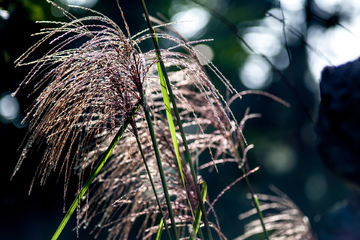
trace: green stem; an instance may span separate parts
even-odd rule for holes
[[[152,39],[155,47],[155,51],[160,63],[161,68],[164,75],[165,80],[174,111],[179,127],[180,132],[182,137],[186,155],[189,161],[189,167],[190,167],[194,185],[196,190],[197,197],[198,197],[201,210],[203,213],[203,220],[206,228],[208,239],[212,240],[211,230],[209,224],[207,217],[205,206],[201,200],[202,198],[200,191],[197,185],[197,179],[193,164],[191,160],[190,153],[187,143],[180,116],[175,100],[167,73],[163,62],[161,56],[158,44],[155,37],[155,32],[150,21],[149,17],[144,0],[141,0],[146,19],[151,33],[153,34]]]
[[[150,133],[154,149],[157,162],[163,187],[164,192],[167,204],[170,217],[172,225],[173,232],[175,236],[175,240],[179,238],[179,235],[177,233],[176,223],[175,220],[171,205],[171,203],[166,182],[164,170],[163,169],[159,151],[157,142],[154,129],[148,107],[145,103],[143,107],[144,110],[146,119]],[[144,100],[144,95],[143,98]]]
[[[199,188],[197,184],[197,176],[193,163],[191,159],[190,153],[182,124],[179,113],[171,87],[167,74],[164,74],[166,83],[169,93],[170,98],[172,103],[176,119],[177,119],[178,124],[180,133],[182,138],[186,156],[188,158],[189,166],[190,168],[194,186],[195,186],[197,197],[199,200],[199,205],[202,212],[203,219],[206,229],[207,235],[209,240],[212,240],[212,236],[210,228],[204,203],[205,202],[201,201],[202,197]],[[160,62],[162,66],[163,70],[165,68],[162,62]]]
[[[59,226],[52,238],[52,240],[56,240],[59,236],[78,205],[90,186],[93,181],[100,171],[106,162],[112,151],[117,143],[120,139],[124,132],[127,128],[129,124],[132,120],[140,105],[140,103],[138,103],[132,110],[130,114],[123,124],[120,128],[116,135],[113,139],[111,143],[104,154],[103,154],[95,171],[94,172],[87,181],[83,187],[80,192],[76,197]]]
[[[242,172],[247,186],[253,202],[257,211],[258,217],[260,221],[263,231],[266,240],[269,240],[269,237],[263,220],[263,216],[261,211],[260,208],[259,202],[257,197],[254,193],[251,186],[249,181],[247,175],[246,171],[240,159],[241,159],[237,148],[235,146],[233,150],[237,158],[238,160],[239,158],[239,163],[241,167],[241,170]]]
[[[137,132],[136,134],[136,129],[134,129],[135,135],[136,140],[145,166],[146,168],[147,173],[149,177],[153,191],[155,195],[157,203],[159,207],[160,212],[163,220],[161,221],[160,226],[162,229],[163,222],[169,239],[171,240],[172,239],[169,231],[168,226],[166,222],[164,214],[162,210],[161,206],[156,190],[150,171],[147,164],[146,159],[143,152],[140,141],[139,140]]]

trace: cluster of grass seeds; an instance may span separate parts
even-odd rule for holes
[[[97,237],[103,228],[108,228],[108,239],[127,239],[137,219],[143,220],[137,236],[148,240],[157,232],[159,217],[163,217],[167,224],[173,223],[180,231],[180,238],[190,236],[195,213],[200,202],[187,161],[193,161],[197,167],[197,176],[201,179],[199,172],[206,168],[216,168],[216,163],[236,163],[243,171],[238,173],[240,177],[221,192],[215,200],[206,199],[207,213],[212,216],[213,222],[209,224],[221,239],[226,239],[223,233],[214,208],[215,203],[230,187],[256,170],[245,169],[246,153],[253,146],[247,144],[242,133],[246,120],[260,116],[246,111],[242,120],[238,124],[230,109],[230,104],[245,94],[264,94],[286,105],[283,101],[261,91],[246,91],[238,93],[216,67],[191,45],[198,42],[189,42],[160,31],[159,27],[169,27],[164,25],[154,27],[159,30],[156,37],[173,43],[170,48],[160,50],[162,63],[166,66],[182,124],[186,130],[186,136],[191,159],[186,159],[183,138],[176,137],[179,144],[180,162],[179,166],[165,112],[170,111],[164,104],[157,66],[160,60],[156,50],[141,52],[141,43],[155,37],[146,30],[132,36],[120,7],[119,8],[126,28],[125,32],[110,19],[98,12],[88,9],[94,16],[78,18],[49,1],[69,18],[68,22],[45,21],[40,23],[56,26],[45,28],[35,35],[43,36],[41,40],[20,57],[17,61],[17,66],[34,65],[16,92],[23,87],[35,82],[34,94],[38,96],[25,118],[31,121],[23,151],[14,171],[13,177],[28,154],[37,147],[46,144],[46,148],[31,186],[36,178],[40,178],[40,184],[44,184],[51,172],[65,173],[64,198],[72,173],[79,175],[79,193],[83,187],[85,173],[94,169],[99,159],[111,145],[111,141],[130,116],[134,115],[129,126],[125,131],[109,156],[108,160],[94,180],[90,191],[78,207],[78,227],[86,228],[96,219],[94,231]],[[232,97],[227,102],[214,86],[200,62],[208,62],[207,66],[223,83]],[[28,57],[41,45],[48,45],[50,50],[40,59],[28,62]],[[208,161],[197,166],[196,160],[204,151],[212,157]],[[151,113],[154,132],[150,132],[147,112]],[[155,135],[160,156],[155,155],[153,134]],[[168,185],[165,192],[160,174],[164,174]],[[163,172],[159,170],[157,157],[162,158]],[[165,202],[166,191],[170,194],[171,203]],[[174,220],[169,218],[170,207],[175,215]],[[186,52],[176,51],[181,48]],[[139,111],[133,112],[140,105]],[[151,177],[154,185],[149,182]],[[196,184],[201,185],[202,179]]]

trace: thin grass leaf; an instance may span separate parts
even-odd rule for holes
[[[157,233],[156,240],[160,240],[161,238],[163,226],[164,221],[162,217],[159,224],[159,227]]]
[[[250,194],[253,202],[257,211],[258,217],[261,224],[264,236],[266,240],[269,240],[268,232],[264,223],[264,219],[260,208],[259,205],[258,199],[256,195],[254,193],[251,186],[250,181],[249,181],[247,176],[248,174],[245,169],[244,164],[246,160],[246,156],[247,150],[252,148],[254,146],[250,145],[244,150],[244,155],[242,161],[243,162],[239,162],[239,165],[243,174],[244,178]],[[234,152],[239,156],[238,150],[234,148]]]
[[[90,177],[80,192],[76,197],[59,226],[52,238],[52,240],[56,240],[59,236],[77,207],[81,200],[96,177],[108,159],[112,151],[119,140],[122,136],[124,132],[127,128],[129,124],[132,120],[140,105],[140,103],[139,103],[132,109],[131,114],[126,120],[123,125],[119,130],[101,159],[100,158],[99,164],[94,172]]]
[[[159,56],[157,56],[157,57],[159,61],[157,64],[160,81],[161,91],[162,91],[163,101],[165,106],[166,114],[173,144],[179,169],[179,170],[184,187],[185,190],[186,188],[182,167],[182,165],[180,159],[178,143],[177,142],[175,126],[173,120],[173,116],[172,116],[170,103],[167,90],[166,83],[165,84],[163,69],[162,69]],[[193,213],[192,207],[189,201],[189,205],[192,213]]]
[[[212,236],[204,204],[201,200],[201,195],[199,190],[197,186],[197,180],[195,172],[189,152],[187,145],[187,143],[184,132],[182,126],[182,122],[180,118],[174,97],[170,84],[166,70],[163,62],[161,56],[158,44],[156,37],[156,34],[152,26],[146,6],[144,0],[141,1],[150,32],[154,35],[152,37],[155,48],[156,55],[159,61],[158,67],[160,64],[161,71],[165,80],[173,106],[175,113],[179,126],[181,134],[186,151],[186,153],[189,158],[189,165],[191,170],[192,176],[194,182],[195,188],[201,209],[204,212],[203,217],[207,232],[209,240],[212,240]],[[181,162],[179,166],[181,168]],[[178,162],[180,162],[179,160],[178,158]],[[191,209],[191,203],[190,206]],[[175,139],[176,141],[176,136]],[[193,210],[192,213],[193,215]]]
[[[171,112],[171,108],[167,89],[164,75],[164,71],[167,71],[162,67],[163,65],[160,56],[158,52],[156,52],[158,61],[157,63],[157,67],[160,80],[160,84],[163,98],[163,101],[165,106],[166,114],[173,144],[178,166],[179,167],[179,171],[184,188],[185,190],[186,188],[186,183],[184,177],[183,170],[180,158],[179,149],[177,141],[176,132],[172,114]],[[194,212],[194,211],[189,198],[186,194],[192,217],[193,216],[195,219]],[[156,42],[157,40],[156,36],[155,34]],[[191,161],[191,159],[188,160]],[[197,233],[197,228],[196,231]]]
[[[199,205],[196,212],[195,219],[193,226],[194,233],[195,237],[199,229],[200,223],[200,221],[202,213],[200,206],[201,205]],[[207,192],[207,185],[205,181],[202,181],[198,183],[203,185],[202,196],[202,202],[205,203]]]

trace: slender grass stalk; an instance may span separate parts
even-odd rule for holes
[[[138,103],[132,110],[129,117],[125,120],[124,124],[122,125],[109,146],[106,151],[101,158],[99,162],[99,164],[94,172],[90,177],[83,187],[80,192],[76,197],[59,226],[52,238],[52,240],[56,240],[59,236],[70,218],[80,202],[82,198],[85,194],[93,181],[96,177],[106,162],[115,146],[132,120],[140,105],[140,103]]]
[[[134,122],[135,127],[134,128],[134,132],[137,143],[146,169],[154,194],[156,198],[157,203],[159,207],[159,211],[160,211],[162,217],[159,225],[159,229],[157,235],[157,240],[159,236],[159,230],[160,232],[160,236],[161,238],[162,226],[164,225],[169,239],[171,240],[172,239],[169,231],[168,226],[165,219],[165,216],[162,210],[161,206],[156,190],[151,174],[147,163],[146,160],[141,144],[138,137],[136,126],[136,122]]]
[[[163,101],[165,105],[166,113],[168,121],[170,133],[171,133],[173,143],[178,165],[181,178],[184,188],[185,190],[186,188],[186,184],[184,178],[184,176],[182,166],[180,158],[179,150],[177,142],[175,126],[173,121],[173,117],[171,111],[171,110],[168,93],[167,94],[167,89],[164,77],[164,73],[163,69],[166,70],[160,66],[161,64],[160,60],[157,64],[160,81],[161,88],[163,97]],[[186,195],[186,196],[192,216],[193,217],[195,222],[196,222],[196,217],[190,200],[188,195]],[[195,234],[196,234],[199,228],[199,224],[196,224],[197,228],[195,230]],[[160,58],[157,55],[158,59]],[[201,212],[200,215],[198,216],[201,216]],[[200,221],[200,219],[197,220]]]
[[[177,232],[176,224],[173,212],[169,195],[164,171],[162,165],[160,154],[156,138],[155,133],[150,114],[148,104],[147,106],[146,101],[143,105],[143,107],[147,124],[148,124],[148,128],[150,132],[152,142],[159,170],[162,183],[165,196],[172,225],[173,232],[175,237],[175,239],[179,239],[179,236]],[[145,99],[144,96],[143,94],[143,99]]]
[[[161,91],[162,91],[163,101],[165,106],[167,119],[168,119],[169,130],[171,134],[172,140],[174,146],[174,150],[176,155],[179,171],[184,188],[185,190],[186,188],[186,183],[185,183],[183,171],[181,162],[180,157],[179,150],[177,142],[176,132],[172,114],[171,112],[171,108],[167,90],[164,77],[164,72],[160,62],[160,60],[157,64],[160,81]],[[194,212],[189,198],[187,195],[187,198],[192,216],[194,217]],[[158,56],[157,57],[159,60]]]
[[[186,183],[185,183],[183,171],[181,162],[177,140],[175,127],[172,114],[171,109],[167,88],[164,77],[164,74],[167,74],[165,70],[166,69],[161,66],[162,61],[160,61],[160,58],[158,52],[156,52],[156,56],[158,61],[157,63],[157,67],[160,80],[160,84],[164,103],[169,127],[169,130],[171,134],[173,144],[176,157],[179,169],[179,171],[184,188],[185,190],[186,188]],[[189,198],[188,195],[186,195],[192,216],[195,218],[194,211]],[[157,37],[156,36],[155,39],[157,43],[158,41]]]
[[[163,101],[165,105],[166,113],[171,134],[175,152],[179,169],[180,175],[185,190],[186,188],[186,183],[185,183],[183,171],[178,147],[175,127],[172,114],[171,112],[171,108],[169,99],[168,90],[172,93],[171,86],[168,85],[169,80],[164,66],[161,66],[162,62],[159,60],[161,56],[157,55],[158,62],[157,63],[158,70],[160,81],[161,89],[163,97]],[[190,210],[195,222],[197,221],[191,202],[188,195],[186,195]],[[188,150],[187,142],[184,134],[182,140],[186,143],[186,149]],[[173,106],[177,107],[172,94],[171,93]],[[199,224],[194,224],[198,228],[194,229],[196,235],[199,228]],[[191,161],[190,154],[188,154],[187,156],[190,162]],[[181,123],[180,118],[176,119]],[[176,108],[178,115],[179,117],[178,109]],[[198,216],[201,217],[201,211]],[[202,235],[200,229],[200,233],[202,237]],[[195,187],[197,185],[194,183]],[[199,211],[199,207],[198,209],[197,213]],[[181,125],[181,129],[183,129],[182,127]],[[197,220],[200,221],[200,219]],[[156,40],[157,42],[157,37]]]
[[[247,174],[243,163],[241,162],[239,162],[240,166],[241,166],[241,170],[243,174],[246,184],[252,199],[253,203],[255,206],[263,231],[264,235],[266,240],[269,240],[269,238],[264,222],[264,220],[262,212],[261,213],[259,202],[257,197],[254,193],[251,186],[247,176],[249,174]],[[237,158],[240,161],[240,159],[241,159],[237,148],[235,146],[234,152]]]
[[[169,95],[173,105],[173,107],[178,124],[180,132],[183,142],[185,149],[185,153],[188,159],[190,169],[196,191],[197,196],[199,200],[199,206],[203,214],[202,214],[207,233],[208,239],[212,240],[212,237],[210,228],[204,203],[201,199],[202,199],[202,197],[199,189],[197,185],[197,177],[193,163],[191,159],[190,153],[186,139],[185,134],[180,117],[180,116],[177,106],[176,108],[176,104],[174,96],[172,92],[170,82],[166,74],[164,74],[165,78],[165,80],[169,93]],[[161,66],[165,71],[165,68],[164,64],[160,62]]]
[[[156,40],[155,33],[150,20],[144,0],[141,1],[150,32],[154,35],[152,37],[155,48],[155,51],[160,64],[160,65],[166,84],[176,117],[183,142],[191,171],[192,176],[197,195],[199,202],[200,207],[203,213],[203,218],[207,233],[208,239],[212,240],[211,232],[207,216],[205,207],[202,201],[201,202],[202,197],[199,189],[197,186],[197,180],[196,175],[193,164],[191,159],[190,154],[181,121],[178,109],[177,109],[175,100],[167,74],[164,64],[162,60],[158,44]]]

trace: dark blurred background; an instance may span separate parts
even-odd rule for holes
[[[233,104],[233,110],[238,120],[242,119],[246,108],[250,107],[250,113],[260,113],[262,118],[249,120],[246,124],[244,132],[247,141],[256,147],[248,152],[250,168],[259,166],[260,170],[249,177],[255,192],[273,194],[268,187],[271,183],[288,195],[309,219],[313,229],[320,239],[340,239],[332,234],[331,216],[355,197],[353,191],[326,169],[316,151],[314,125],[309,116],[316,120],[319,101],[319,84],[321,69],[327,65],[337,65],[360,57],[359,40],[356,36],[360,30],[360,5],[357,1],[295,0],[280,1],[262,0],[199,0],[200,5],[192,1],[182,0],[152,1],[147,1],[149,14],[156,16],[158,12],[171,21],[194,20],[190,23],[182,23],[174,26],[189,40],[210,39],[214,41],[195,44],[229,80],[238,91],[253,89],[266,91],[290,103],[288,108],[268,98],[258,95],[247,95]],[[24,239],[35,240],[50,239],[63,217],[63,176],[52,175],[44,187],[35,183],[30,196],[28,191],[41,155],[41,149],[26,159],[17,175],[9,181],[21,151],[17,151],[27,131],[27,124],[20,123],[32,101],[31,88],[22,89],[14,99],[10,97],[30,69],[26,67],[14,68],[14,61],[39,39],[30,35],[37,32],[43,26],[34,22],[40,20],[66,20],[61,13],[44,0],[0,0],[0,122],[1,176],[0,207],[0,240]],[[250,200],[246,199],[247,188],[241,180],[219,200],[215,207],[224,234],[230,240],[244,233],[244,225],[251,219],[239,220],[238,215],[252,208]],[[229,164],[219,167],[219,173],[200,172],[209,185],[209,196],[212,201],[228,185],[240,175],[240,171]],[[123,28],[123,23],[115,0],[55,0],[59,4],[70,3],[92,8],[108,16]],[[133,35],[146,28],[140,1],[119,1]],[[215,10],[233,24],[235,32],[245,40],[255,52],[250,51],[223,22],[211,15],[207,7]],[[77,225],[73,216],[59,239],[76,239],[77,235],[72,229]],[[77,185],[75,176],[65,201],[67,209],[72,202]],[[306,104],[301,105],[296,95],[279,73],[292,82]],[[356,224],[356,220],[347,221],[352,217],[343,213],[343,224],[351,230],[351,224]],[[88,230],[80,230],[80,239],[93,239]],[[33,54],[32,59],[40,57],[48,50],[44,46]],[[224,95],[226,90],[214,76],[214,83]],[[275,70],[258,54],[264,54],[275,65]],[[69,10],[77,17],[85,16],[87,12]],[[98,239],[106,239],[105,231]],[[253,239],[262,239],[256,235]]]

